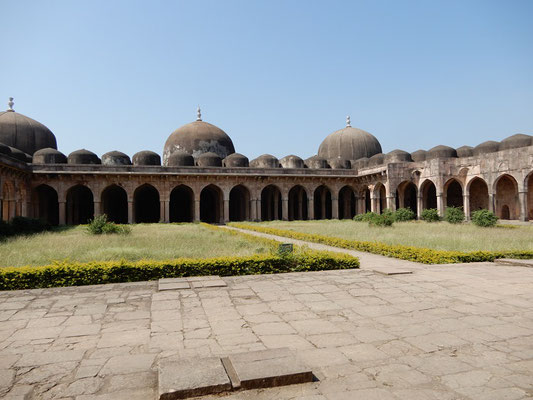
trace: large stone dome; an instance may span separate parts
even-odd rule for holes
[[[57,149],[57,143],[54,134],[44,125],[22,114],[16,112],[12,109],[13,103],[11,97],[9,104],[10,108],[4,112],[0,112],[0,142],[20,150],[32,156],[38,150],[48,148]]]
[[[346,127],[335,132],[327,136],[321,144],[318,151],[318,156],[328,159],[337,159],[356,160],[365,157],[369,158],[376,154],[382,153],[382,149],[378,140],[371,134],[363,130],[351,127],[349,118],[348,118]]]
[[[235,152],[234,146],[230,137],[221,129],[209,123],[202,121],[200,112],[196,121],[185,125],[179,128],[172,133],[167,140],[164,147],[163,156],[164,163],[173,152],[182,151],[190,153],[195,159],[204,153],[212,152],[216,154],[222,159]]]

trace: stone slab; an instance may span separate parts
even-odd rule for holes
[[[528,267],[533,268],[533,260],[523,259],[496,259],[495,262],[499,264],[505,265],[516,266]]]
[[[300,361],[292,351],[287,348],[272,349],[256,351],[231,355],[228,357],[238,377],[242,389],[254,389],[288,385],[313,381],[313,375],[311,370]]]
[[[232,386],[224,367],[219,357],[209,357],[207,358],[171,359],[161,361],[159,365],[159,399],[164,400],[185,399],[191,397],[220,393],[231,390]]]
[[[190,285],[186,278],[166,278],[162,279],[159,279],[158,284],[158,290],[160,291],[171,290],[177,290],[190,289]]]
[[[384,267],[370,267],[369,269],[374,272],[389,276],[394,275],[408,274],[412,274],[414,272],[413,271],[405,269],[398,268]]]

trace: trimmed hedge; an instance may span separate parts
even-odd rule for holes
[[[12,267],[0,268],[0,290],[10,290],[88,285],[153,280],[164,278],[210,275],[232,276],[237,275],[271,274],[276,273],[330,270],[359,268],[359,260],[354,257],[330,252],[307,250],[293,253],[289,256],[281,256],[274,253],[274,246],[272,254],[243,257],[225,257],[198,259],[182,258],[164,261],[144,260],[133,262],[124,260],[118,261],[95,261],[87,263],[67,262],[58,262],[47,266],[31,267]],[[259,241],[272,246],[276,241],[260,238],[253,236],[253,240]],[[240,234],[250,239],[253,235],[245,234]],[[229,233],[234,231],[224,230]]]
[[[372,253],[405,260],[427,264],[469,263],[474,262],[493,261],[498,258],[533,259],[533,251],[514,251],[492,252],[483,251],[469,252],[465,252],[438,250],[401,245],[390,245],[377,242],[373,242],[349,240],[321,235],[298,232],[290,230],[285,230],[241,223],[231,223],[230,225],[238,228],[251,230],[259,232],[292,238],[300,240],[324,244],[347,249]]]

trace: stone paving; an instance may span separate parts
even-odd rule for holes
[[[0,292],[0,396],[9,399],[37,399],[118,400],[155,399],[157,395],[157,366],[159,361],[172,358],[225,356],[246,351],[288,347],[316,374],[317,382],[275,388],[237,392],[222,398],[235,399],[290,399],[294,400],[391,399],[533,399],[533,268],[480,264],[417,267],[413,274],[388,276],[366,269],[223,278],[227,286],[158,291],[157,281],[81,287]],[[220,397],[203,397],[212,400]]]

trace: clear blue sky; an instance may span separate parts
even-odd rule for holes
[[[45,1],[1,0],[0,109],[5,109],[9,95],[15,97],[15,110],[44,123],[57,135],[59,149],[65,153],[84,147],[100,155],[114,149],[131,155],[146,148],[161,153],[165,140],[173,130],[195,119],[196,105],[202,106],[204,120],[219,126],[232,137],[236,150],[252,158],[267,152],[279,157],[294,153],[304,158],[315,155],[324,136],[345,126],[345,116],[351,115],[352,125],[373,133],[381,142],[384,152],[399,148],[409,151],[445,144],[456,147],[505,138],[516,133],[533,134],[533,0],[460,0],[276,1],[117,1]]]

